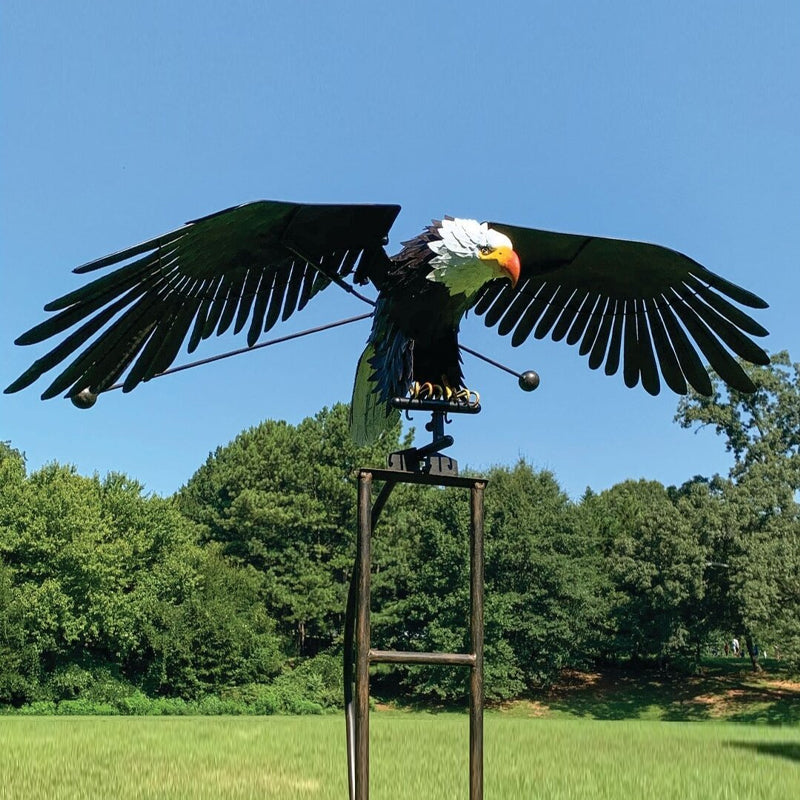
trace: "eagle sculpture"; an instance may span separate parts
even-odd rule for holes
[[[448,217],[435,222],[391,257],[384,248],[399,205],[327,205],[258,200],[192,221],[176,230],[76,268],[79,274],[117,267],[45,306],[54,315],[17,338],[16,344],[35,344],[60,334],[68,334],[4,391],[21,390],[58,365],[67,364],[42,394],[43,400],[62,394],[87,405],[121,379],[126,392],[170,367],[186,339],[189,353],[211,335],[245,330],[250,347],[277,323],[303,308],[317,293],[333,283],[358,295],[353,285],[372,283],[378,292],[371,332],[357,368],[351,414],[353,436],[360,444],[373,440],[388,423],[391,398],[406,396],[475,404],[478,395],[464,385],[458,342],[459,324],[470,309],[518,347],[532,335],[576,344],[591,368],[615,374],[621,365],[625,384],[658,395],[662,380],[672,391],[685,395],[688,386],[707,396],[713,388],[699,353],[732,389],[748,394],[756,388],[734,356],[756,364],[769,364],[769,356],[747,336],[764,337],[768,331],[735,305],[766,309],[767,303],[678,252],[653,244],[562,233]]]

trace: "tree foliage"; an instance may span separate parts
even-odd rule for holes
[[[334,667],[341,654],[345,601],[355,557],[356,468],[383,464],[386,452],[408,446],[397,424],[372,448],[355,448],[348,434],[348,408],[339,404],[295,425],[267,420],[215,451],[173,499],[147,495],[137,481],[121,474],[87,477],[57,463],[28,474],[21,452],[0,443],[0,704],[111,702],[116,708],[151,713],[153,698],[220,710],[238,702],[263,711],[316,711],[341,699]],[[712,426],[733,456],[729,476],[694,477],[678,487],[632,479],[572,502],[551,474],[523,463],[489,470],[485,505],[486,689],[489,699],[503,700],[557,679],[561,670],[604,663],[671,666],[679,662],[696,663],[706,649],[735,634],[745,640],[755,666],[763,649],[800,664],[800,369],[783,352],[767,367],[747,368],[760,389],[752,396],[728,393],[717,383],[712,398],[689,395],[679,406],[677,419],[683,427]],[[374,535],[372,571],[373,645],[404,650],[467,652],[469,605],[469,502],[463,490],[400,485],[395,489]],[[467,694],[466,671],[416,666],[379,669],[372,684],[383,695],[451,701]]]
[[[719,584],[718,593],[735,629],[743,633],[753,664],[757,666],[757,644],[781,653],[791,661],[800,665],[800,507],[796,501],[800,487],[800,364],[792,363],[786,351],[774,355],[770,366],[748,368],[759,390],[750,396],[726,390],[716,380],[713,395],[707,398],[692,394],[681,402],[676,418],[683,427],[710,426],[724,438],[727,449],[734,455],[734,463],[727,480],[716,478],[713,486],[718,503],[724,507],[725,529],[717,538],[721,549],[715,557]]]
[[[333,644],[340,629],[354,550],[356,493],[355,470],[365,464],[384,462],[387,451],[399,449],[400,424],[385,433],[377,444],[360,449],[350,439],[347,407],[340,404],[294,426],[272,420],[245,431],[226,447],[217,449],[177,496],[182,512],[201,526],[203,542],[217,542],[230,560],[256,569],[263,578],[266,603],[284,635],[294,640],[297,654],[311,655]]]
[[[193,696],[230,682],[275,674],[279,669],[277,636],[260,603],[260,582],[256,576],[223,560],[215,549],[198,546],[194,526],[180,514],[172,501],[143,494],[141,484],[115,473],[103,479],[80,477],[72,468],[52,464],[27,476],[23,457],[7,446],[0,453],[0,687],[0,702],[17,703],[27,700],[71,698],[98,682],[130,681],[153,692]]]

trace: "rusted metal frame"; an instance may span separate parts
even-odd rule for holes
[[[360,558],[359,544],[358,541],[354,569],[350,579],[345,618],[343,645],[344,650],[343,667],[344,698],[348,768],[349,797],[353,800],[355,796],[356,733],[354,688],[355,666],[355,654],[354,650],[357,602]],[[370,523],[370,536],[376,525],[379,517],[396,483],[396,479],[386,481],[369,515]],[[362,471],[359,475],[359,532],[361,528],[361,500],[362,484],[361,477],[366,473]],[[367,494],[371,496],[371,490]]]
[[[369,469],[373,479],[377,481],[391,481],[404,483],[466,488],[470,490],[477,481],[486,482],[476,478],[445,474],[439,475],[429,475],[425,473],[401,472],[389,469]]]
[[[371,663],[435,664],[472,666],[477,662],[474,653],[451,653],[404,651],[392,651],[369,649],[369,659]]]
[[[446,664],[470,666],[470,800],[483,800],[483,647],[484,629],[483,606],[484,556],[483,544],[484,524],[483,499],[486,480],[453,476],[430,476],[386,470],[361,470],[358,482],[358,530],[357,559],[348,602],[348,615],[354,605],[356,662],[355,677],[355,713],[348,716],[347,709],[349,786],[351,800],[369,800],[369,666],[372,662]],[[370,648],[370,571],[372,531],[390,493],[397,482],[470,488],[471,523],[470,528],[470,636],[472,652],[468,654],[403,652],[374,650]],[[372,479],[387,480],[375,504],[371,507]],[[345,658],[345,678],[347,682],[347,658]],[[344,641],[347,648],[347,628]]]
[[[484,494],[486,481],[474,481],[470,494],[471,515],[470,538],[470,627],[471,649],[474,660],[471,671],[470,692],[470,800],[483,800],[483,704],[484,682],[483,677],[484,619]]]
[[[371,496],[373,475],[368,471],[360,471],[358,485],[358,529],[356,578],[357,592],[355,615],[355,642],[356,646],[354,740],[356,757],[353,772],[353,800],[368,800],[369,796],[369,660],[370,638],[370,574],[372,519]]]

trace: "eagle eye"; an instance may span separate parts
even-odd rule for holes
[[[492,252],[493,248],[492,248],[488,245],[482,245],[478,248],[482,254],[487,255]]]

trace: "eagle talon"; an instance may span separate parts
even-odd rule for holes
[[[442,391],[441,387],[428,382],[422,382],[414,381],[409,388],[409,396],[413,399],[425,400],[428,399],[437,399],[441,397]]]
[[[460,393],[452,388],[445,380],[442,384],[435,384],[428,381],[421,383],[415,380],[409,387],[408,394],[411,399],[442,401],[451,401],[464,402],[468,401],[468,397],[460,398]]]
[[[454,399],[461,404],[473,407],[479,405],[480,399],[479,392],[462,387],[454,393]]]

